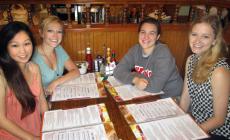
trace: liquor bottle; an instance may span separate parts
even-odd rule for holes
[[[88,63],[87,73],[88,72],[93,72],[93,61],[91,52],[91,48],[90,48],[89,44],[87,44],[86,53],[86,60]]]
[[[101,59],[100,66],[100,71],[101,75],[105,76],[106,74],[105,72],[106,60],[107,62],[106,58],[107,48],[105,44],[103,44],[103,55]]]
[[[107,48],[106,59],[107,64],[110,64],[111,60],[111,55],[110,57],[111,51],[110,53],[110,48]]]
[[[106,64],[106,60],[107,48],[105,44],[103,46],[103,60],[104,66]]]
[[[107,48],[106,51],[106,58],[105,71],[105,75],[108,75],[106,76],[110,75],[110,59],[111,61],[110,52],[110,48]]]

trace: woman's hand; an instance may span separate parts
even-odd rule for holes
[[[52,95],[55,89],[58,85],[56,81],[57,79],[53,81],[46,87],[46,90],[48,94],[48,95]],[[46,95],[47,95],[47,94],[46,93]]]
[[[148,83],[148,81],[147,80],[143,78],[136,77],[133,79],[133,83],[138,89],[143,90],[147,87]]]
[[[44,92],[45,96],[49,96],[53,94],[53,91],[47,88],[44,88]]]

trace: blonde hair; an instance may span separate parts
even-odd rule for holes
[[[52,16],[49,16],[42,20],[41,21],[39,28],[41,31],[44,31],[44,28],[45,30],[50,23],[55,23],[53,22],[59,23],[63,28],[63,22],[56,16],[50,15]]]
[[[192,79],[197,83],[201,83],[205,82],[208,78],[210,72],[210,68],[214,66],[214,65],[219,59],[227,56],[228,52],[228,48],[222,36],[222,28],[221,23],[219,19],[216,15],[208,15],[210,16],[205,16],[193,22],[191,30],[194,26],[194,25],[202,23],[206,23],[211,26],[212,29],[215,36],[215,40],[216,40],[215,44],[210,47],[205,53],[200,56],[200,58],[196,66],[192,75]]]

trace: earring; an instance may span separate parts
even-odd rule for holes
[[[211,47],[215,46],[216,44],[216,42],[212,43]]]
[[[212,46],[215,46],[216,45],[216,41],[217,40],[213,41]]]

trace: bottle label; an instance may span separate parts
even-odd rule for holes
[[[96,58],[94,61],[94,70],[95,72],[99,72],[99,62]]]

